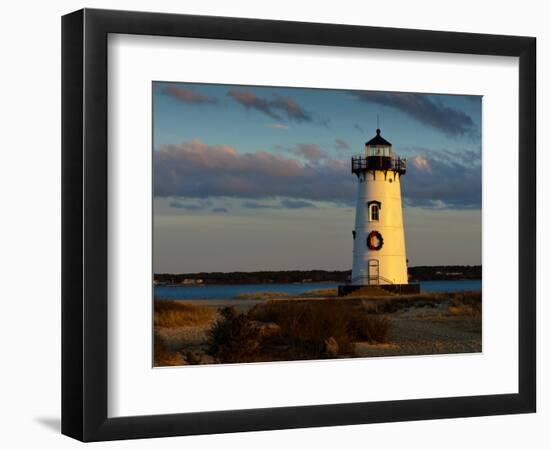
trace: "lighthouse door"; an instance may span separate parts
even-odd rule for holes
[[[378,285],[379,283],[379,261],[376,259],[371,259],[369,260],[368,261],[368,284],[370,285],[374,284]]]

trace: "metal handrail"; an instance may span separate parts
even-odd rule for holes
[[[394,282],[384,277],[380,276],[379,275],[379,279],[380,279],[384,281],[388,284],[395,284]]]
[[[388,284],[395,284],[394,282],[384,277],[379,275],[377,276],[371,276],[365,275],[367,276],[359,276],[354,278],[350,280],[349,284],[353,285],[357,283],[358,282],[367,281],[367,283],[361,283],[359,284],[374,285],[379,285],[381,280],[387,283]],[[374,280],[378,281],[376,283],[372,283],[369,281]]]

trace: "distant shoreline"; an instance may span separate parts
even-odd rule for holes
[[[291,270],[287,271],[225,272],[168,273],[154,273],[155,284],[165,286],[171,285],[180,287],[185,286],[215,285],[294,284],[339,283],[344,284],[351,277],[351,271],[307,270]],[[424,266],[408,267],[409,282],[436,281],[449,281],[482,280],[482,265],[477,266]]]
[[[212,286],[237,285],[251,285],[251,286],[259,284],[278,285],[286,285],[290,284],[303,285],[335,284],[343,283],[340,281],[329,280],[325,281],[307,282],[301,283],[297,282],[291,283],[278,282],[268,283],[215,283],[209,284],[205,283],[197,284],[160,284],[155,286],[161,287],[170,288],[192,288]],[[419,283],[423,282],[440,281],[482,281],[482,279],[470,278],[448,278],[450,279],[426,280],[408,280],[412,283],[418,282]]]
[[[254,285],[258,284],[281,285],[285,285],[292,284],[301,285],[308,284],[306,285],[327,284],[336,284],[341,283],[341,281],[335,280],[327,280],[325,281],[299,282],[286,283],[286,282],[257,283],[256,282],[244,283],[213,283],[209,284],[205,283],[173,284],[164,284],[158,286],[167,287],[196,287],[218,285],[218,286],[225,285]]]

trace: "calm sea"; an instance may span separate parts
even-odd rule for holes
[[[315,289],[336,288],[339,284],[331,283],[313,283],[311,284],[259,284],[237,285],[211,285],[200,287],[191,286],[189,287],[154,287],[155,298],[162,299],[229,299],[244,293],[263,292],[278,292],[296,295]],[[460,281],[425,281],[421,282],[421,290],[424,292],[450,292],[476,290],[481,290],[481,280],[462,280]]]

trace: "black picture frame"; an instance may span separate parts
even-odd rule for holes
[[[234,18],[84,9],[62,17],[62,433],[83,441],[91,441],[341,425],[535,412],[536,402],[536,38],[529,37],[477,34]],[[519,393],[473,396],[271,408],[109,418],[107,414],[108,385],[107,374],[107,188],[107,37],[109,33],[336,46],[519,57],[519,236],[519,376]]]

